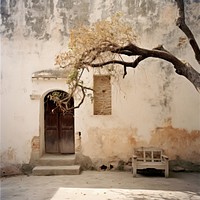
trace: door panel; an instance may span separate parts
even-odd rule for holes
[[[59,153],[59,146],[58,131],[56,130],[46,130],[45,139],[45,145],[46,153]]]
[[[60,124],[60,142],[59,144],[60,148],[60,152],[63,153],[73,153],[75,152],[74,135],[74,128],[73,124],[74,122],[74,118],[72,114],[65,114],[65,115],[62,113],[61,112],[59,120]]]
[[[61,133],[61,138],[59,142],[60,152],[61,153],[74,153],[74,139],[73,135],[74,135],[73,131],[67,130],[62,130]]]
[[[57,130],[58,124],[58,113],[53,114],[49,112],[47,112],[46,115],[45,119],[46,121],[46,126],[47,128],[51,128],[55,129],[56,128]]]
[[[58,121],[58,113],[52,113],[50,108],[52,107],[50,106],[48,106],[48,110],[45,113],[45,147],[46,153],[59,153],[59,138]]]

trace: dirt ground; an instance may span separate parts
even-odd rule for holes
[[[155,200],[159,199],[172,200],[200,200],[200,173],[171,173],[169,178],[159,177],[161,176],[153,177],[138,175],[135,179],[130,172],[104,171],[99,172],[95,171],[85,171],[78,175],[56,176],[20,176],[1,178],[1,200],[65,200],[70,199],[77,200],[81,199],[86,200],[115,200],[119,199],[123,200],[127,199],[136,200]]]

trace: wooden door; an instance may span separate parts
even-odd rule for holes
[[[75,152],[74,133],[74,119],[73,112],[69,113],[62,113],[64,112],[59,109],[61,108],[56,108],[56,107],[55,103],[47,98],[45,98],[45,114],[44,118],[45,124],[45,152],[48,153],[73,153]],[[54,112],[51,111],[54,109]]]

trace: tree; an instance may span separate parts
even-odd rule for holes
[[[81,78],[83,74],[84,70],[90,70],[90,68],[105,68],[111,73],[115,73],[115,67],[123,67],[123,79],[127,73],[127,68],[136,68],[144,60],[148,58],[156,58],[164,60],[172,64],[177,75],[183,76],[191,82],[198,91],[200,91],[200,73],[193,68],[189,63],[182,61],[168,51],[161,45],[151,49],[140,48],[137,44],[137,38],[132,27],[122,19],[121,15],[119,13],[109,19],[99,21],[90,26],[91,27],[83,26],[72,30],[70,36],[69,49],[68,51],[57,56],[56,60],[56,64],[65,69],[67,74],[69,74],[67,82],[70,90],[68,97],[64,99],[52,98],[56,100],[58,106],[61,106],[63,101],[69,100],[77,91],[82,91],[82,97],[78,105],[73,108],[67,108],[67,110],[77,108],[82,104],[86,96],[86,90],[93,90],[85,86]],[[185,15],[184,0],[175,0],[179,11],[179,16],[175,24],[183,31],[187,38],[193,51],[198,64],[200,64],[200,50],[193,34],[185,22]],[[138,57],[135,59],[129,59],[136,56]]]

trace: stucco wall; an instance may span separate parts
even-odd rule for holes
[[[2,0],[1,5],[1,113],[1,156],[3,164],[8,163],[28,163],[33,153],[33,137],[39,137],[42,129],[41,120],[41,103],[43,95],[48,91],[55,89],[67,90],[64,80],[31,80],[31,74],[36,71],[53,68],[55,55],[66,50],[70,29],[79,24],[88,24],[109,16],[118,11],[124,12],[127,19],[133,26],[139,37],[139,45],[148,48],[153,48],[160,44],[164,44],[165,48],[179,57],[186,60],[198,70],[198,65],[187,42],[184,42],[184,35],[175,25],[175,19],[177,15],[177,10],[173,0],[124,0],[97,0],[93,1],[87,0],[72,0],[68,1],[60,0]],[[81,141],[77,140],[78,151],[89,157],[96,163],[116,162],[120,160],[129,160],[134,147],[142,145],[153,145],[160,146],[165,149],[172,160],[178,156],[185,160],[198,163],[200,159],[200,151],[198,147],[200,143],[200,95],[186,79],[175,75],[174,70],[171,65],[163,61],[147,59],[136,70],[129,70],[125,80],[120,75],[117,80],[112,77],[112,116],[93,116],[93,105],[88,97],[84,103],[75,113],[75,122],[76,132],[81,132]],[[200,30],[198,26],[200,19],[199,13],[200,7],[200,1],[187,1],[186,12],[187,22],[194,33],[198,42],[200,43]],[[92,71],[85,73],[85,81],[92,87]],[[30,99],[31,94],[38,96],[35,100]]]

